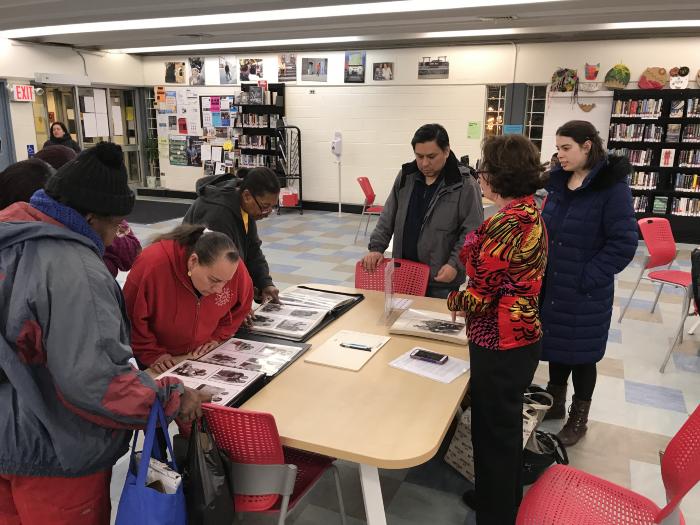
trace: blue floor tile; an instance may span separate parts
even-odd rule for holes
[[[684,413],[688,413],[684,397],[683,392],[677,389],[655,385],[651,385],[625,380],[625,400],[630,403],[668,410]]]
[[[681,371],[697,373],[700,374],[700,357],[686,354],[678,352],[673,352],[673,358],[676,368]]]
[[[622,343],[622,334],[620,329],[610,329],[608,335],[608,342],[617,343],[619,344]]]
[[[280,264],[273,263],[269,265],[271,272],[288,274],[300,269],[302,266],[296,266]]]

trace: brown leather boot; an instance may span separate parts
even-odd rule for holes
[[[569,417],[562,430],[556,435],[565,447],[570,447],[576,444],[585,434],[587,430],[587,425],[588,417],[591,401],[578,400],[574,395],[569,411]]]
[[[551,408],[545,413],[544,420],[563,419],[566,414],[566,410],[565,406],[566,400],[567,385],[557,385],[549,382],[547,386],[546,391],[553,396],[553,403]]]

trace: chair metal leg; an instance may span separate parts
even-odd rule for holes
[[[620,324],[626,312],[641,281],[644,271],[644,266],[640,273],[633,289],[630,295],[622,309],[618,321]]]
[[[653,313],[654,312],[658,302],[661,293],[664,286],[664,283],[660,283],[660,285],[656,293],[655,299],[651,309],[651,313]]]
[[[288,506],[290,497],[289,495],[284,495],[282,501],[278,521],[278,525],[285,525],[286,518],[288,510]]]
[[[365,237],[367,236],[368,227],[372,216],[373,215],[368,213],[367,216],[367,220],[364,233]]]
[[[334,463],[331,467],[335,482],[338,501],[339,507],[339,511],[341,519],[341,525],[346,525],[347,523],[345,512],[344,503],[341,486],[340,479],[339,471],[336,465]]]
[[[354,241],[354,245],[356,243],[359,232],[361,228],[362,223],[364,218],[365,212],[365,208],[363,205],[363,211],[362,211],[355,237]]]
[[[689,335],[693,335],[700,324],[700,320],[697,320],[694,325],[689,329],[688,333]]]
[[[675,347],[679,341],[682,342],[682,338],[685,322],[688,316],[688,312],[690,305],[690,288],[687,288],[684,298],[682,308],[683,308],[681,318],[680,324],[671,345],[668,350],[660,370],[661,373],[664,373],[669,360]]]

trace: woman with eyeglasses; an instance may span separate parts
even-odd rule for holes
[[[467,235],[460,257],[466,268],[469,279],[466,290],[450,293],[447,302],[450,311],[465,313],[469,342],[471,376],[470,381],[475,478],[475,491],[467,491],[462,498],[476,513],[478,524],[513,525],[522,498],[523,396],[533,377],[539,361],[542,335],[538,300],[547,259],[547,232],[532,195],[543,185],[539,150],[523,135],[489,136],[483,143],[479,183],[485,197],[493,201],[499,210],[475,231]]]
[[[131,343],[134,355],[142,368],[150,367],[157,372],[163,372],[184,359],[200,357],[234,335],[247,316],[252,303],[253,289],[250,277],[232,240],[224,234],[206,230],[203,225],[182,224],[169,233],[156,238],[139,256],[128,276],[123,290],[128,314],[131,321]]]
[[[204,224],[211,230],[223,233],[233,240],[250,274],[256,289],[256,298],[277,303],[279,291],[275,286],[271,277],[268,264],[261,248],[262,243],[258,235],[256,222],[269,216],[278,202],[280,190],[279,181],[274,171],[265,167],[249,169],[242,180],[234,179],[227,175],[213,178],[209,177],[197,182],[197,198],[184,217],[183,223]],[[240,169],[237,174],[244,170]]]

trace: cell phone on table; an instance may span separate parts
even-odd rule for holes
[[[447,355],[438,353],[422,348],[416,347],[411,351],[410,356],[412,358],[421,360],[435,364],[443,365],[448,359]]]

